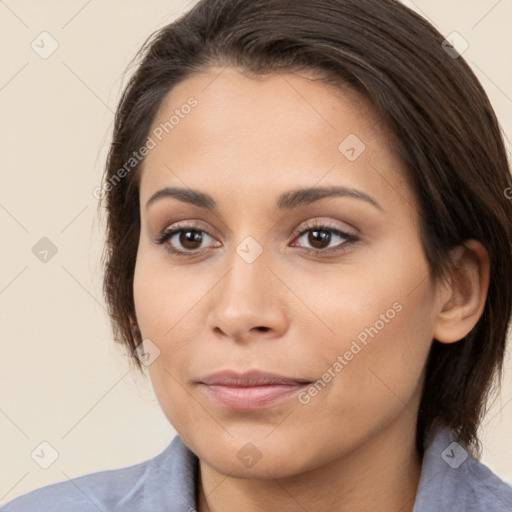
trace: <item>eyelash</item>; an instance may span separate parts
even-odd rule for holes
[[[306,224],[305,228],[295,234],[297,239],[308,233],[313,231],[328,232],[346,240],[333,248],[325,249],[304,248],[307,250],[317,254],[322,253],[342,252],[352,247],[360,239],[355,235],[341,230],[326,223],[313,223],[310,225]],[[174,255],[181,256],[187,256],[196,255],[201,249],[196,250],[182,251],[175,249],[167,242],[175,235],[182,232],[193,231],[205,234],[212,238],[214,237],[205,230],[192,224],[178,225],[170,229],[165,230],[156,238],[155,243],[158,245],[165,245],[165,250]]]

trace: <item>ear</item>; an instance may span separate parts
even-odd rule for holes
[[[443,284],[440,296],[440,309],[434,327],[434,338],[438,341],[444,343],[452,343],[460,340],[466,336],[477,323],[483,312],[488,292],[490,269],[488,252],[478,240],[470,240],[452,250],[452,256],[455,268],[448,285]]]

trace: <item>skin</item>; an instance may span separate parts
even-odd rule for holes
[[[336,89],[318,80],[312,72],[270,74],[255,79],[236,69],[212,67],[183,81],[167,95],[154,120],[152,130],[165,121],[192,96],[199,102],[146,156],[140,180],[141,229],[134,280],[136,314],[142,335],[157,346],[161,354],[149,367],[150,378],[163,411],[184,442],[199,457],[198,510],[203,511],[383,511],[412,511],[422,464],[415,448],[415,428],[426,359],[433,337],[445,343],[457,342],[472,329],[482,312],[488,285],[487,251],[475,240],[452,252],[460,270],[446,283],[432,282],[420,239],[419,213],[402,164],[394,152],[392,135],[366,100],[353,91]],[[201,377],[223,369],[257,369],[316,382],[346,353],[357,336],[394,306],[401,308],[355,356],[306,405],[294,397],[260,411],[233,411],[209,400],[197,382]],[[297,188],[331,186],[354,188],[372,197],[381,207],[353,197],[330,197],[283,212],[275,206],[279,195]],[[195,189],[210,194],[219,205],[216,213],[166,196],[145,207],[153,193],[171,186]],[[176,234],[167,244],[189,254],[177,257],[155,242],[160,234],[177,223],[206,231],[195,246]],[[356,235],[359,240],[352,244],[332,233],[327,243],[305,230],[321,222]],[[356,134],[367,148],[352,162],[337,147],[350,134]],[[236,252],[237,246],[250,235],[263,252],[250,264]],[[236,454],[250,441],[262,457],[251,468],[243,464]]]

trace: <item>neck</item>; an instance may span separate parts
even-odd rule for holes
[[[363,442],[349,453],[323,466],[301,474],[279,479],[254,480],[225,476],[200,460],[198,484],[198,512],[233,512],[240,510],[247,512],[262,512],[271,509],[286,512],[306,511],[364,512],[378,510],[382,512],[412,512],[421,472],[421,460],[417,452],[415,442],[415,425],[410,425],[407,431],[395,425]]]

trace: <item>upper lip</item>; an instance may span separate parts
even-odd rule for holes
[[[200,382],[207,385],[234,386],[243,387],[257,386],[274,385],[294,385],[307,383],[311,382],[304,379],[289,377],[277,374],[253,370],[241,373],[233,370],[225,370],[213,373],[201,379]]]

